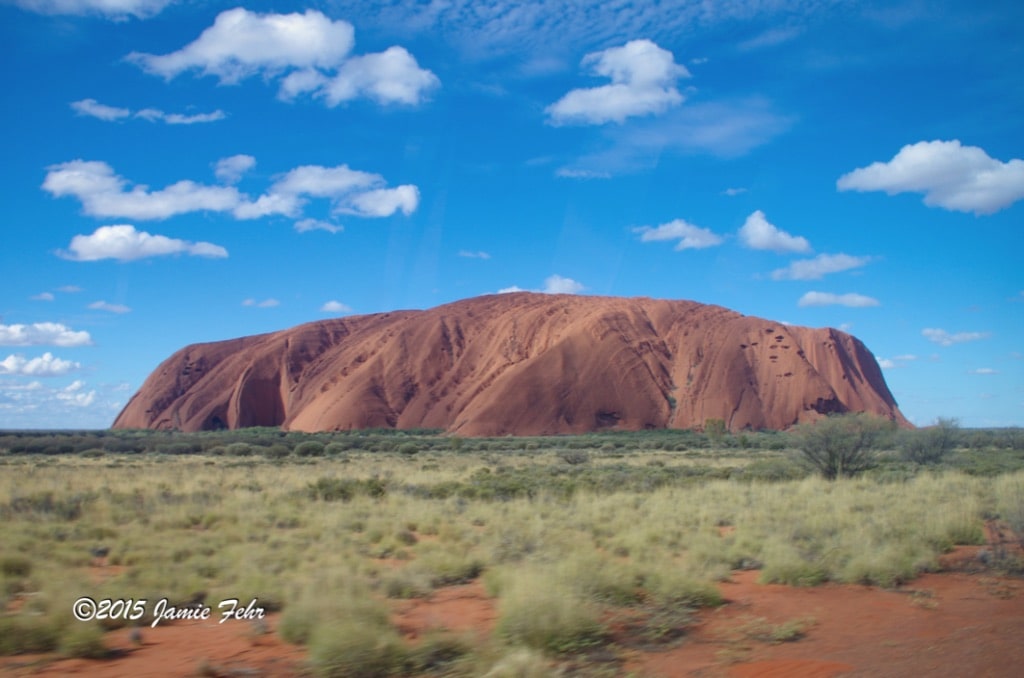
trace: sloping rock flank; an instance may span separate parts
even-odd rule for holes
[[[701,428],[708,419],[722,419],[730,430],[781,429],[831,413],[864,411],[906,424],[870,351],[855,337],[837,330],[795,327],[689,301],[517,293],[473,298],[423,311],[404,311],[325,320],[274,333],[186,347],[168,358],[152,373],[114,422],[114,428],[157,428],[189,431],[271,425],[301,431],[347,430],[373,427],[438,428],[466,436],[578,433],[602,429]]]

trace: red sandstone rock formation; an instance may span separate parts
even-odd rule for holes
[[[708,419],[722,419],[730,430],[781,429],[834,412],[865,411],[908,425],[888,389],[875,358],[859,340],[838,330],[795,327],[689,301],[518,293],[473,298],[422,311],[402,311],[320,321],[269,334],[185,347],[166,360],[153,372],[114,422],[114,428],[208,429],[271,426],[304,431],[341,430],[373,427],[438,428],[464,435],[522,435],[578,433],[602,429],[701,428]]]

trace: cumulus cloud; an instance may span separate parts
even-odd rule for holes
[[[92,339],[87,331],[75,331],[59,323],[43,322],[30,325],[20,324],[6,325],[0,324],[0,345],[15,346],[48,345],[63,347],[74,347],[92,345]]]
[[[73,102],[70,105],[78,114],[95,118],[105,121],[116,121],[131,117],[146,119],[152,122],[161,121],[168,124],[185,125],[218,121],[223,119],[227,116],[223,111],[217,110],[213,112],[188,115],[173,113],[169,113],[153,108],[146,108],[134,113],[129,109],[109,106],[98,102],[94,99],[89,98]]]
[[[247,307],[266,308],[271,308],[279,306],[280,304],[279,300],[272,298],[268,298],[262,301],[258,301],[252,298],[243,299],[242,305]]]
[[[584,290],[585,286],[577,281],[557,274],[554,274],[546,278],[542,292],[549,294],[578,294]]]
[[[905,367],[907,363],[917,360],[917,356],[910,354],[894,356],[892,359],[876,357],[877,362],[882,369],[897,369]]]
[[[88,407],[93,404],[96,394],[96,390],[85,391],[86,382],[77,380],[60,391],[56,393],[56,398],[59,400],[76,407]]]
[[[788,267],[775,270],[771,274],[772,280],[813,280],[820,279],[826,275],[862,267],[869,263],[870,257],[858,257],[840,253],[835,255],[827,254],[822,254],[810,259],[805,259],[792,262]]]
[[[121,314],[129,313],[131,310],[127,305],[111,303],[101,300],[89,304],[88,308],[92,310],[99,310],[112,313]]]
[[[73,102],[70,105],[78,114],[95,118],[106,121],[114,121],[128,117],[132,114],[129,109],[113,107],[101,104],[94,99],[89,98]]]
[[[677,251],[689,249],[701,249],[716,246],[723,242],[723,238],[709,230],[691,224],[681,219],[676,219],[670,222],[654,227],[645,226],[632,229],[636,232],[641,234],[641,241],[646,242],[675,240],[679,241],[675,247]]]
[[[741,187],[732,187],[725,189],[722,193],[727,196],[732,197],[746,193],[748,189]]]
[[[188,71],[215,76],[224,84],[233,84],[256,74],[267,80],[280,79],[279,97],[286,99],[309,93],[322,98],[331,106],[360,97],[370,98],[378,103],[416,105],[440,82],[431,71],[420,68],[414,57],[402,47],[393,46],[380,53],[350,56],[354,43],[354,28],[344,20],[335,21],[316,10],[287,14],[259,14],[240,7],[222,12],[198,38],[175,52],[163,55],[133,53],[127,58],[148,72],[169,79]]]
[[[907,192],[924,193],[924,204],[955,211],[972,212],[979,215],[994,213],[1024,198],[1024,160],[1018,159],[1002,162],[990,157],[983,149],[973,146],[962,146],[959,140],[943,141],[936,140],[904,146],[889,162],[877,162],[844,175],[837,180],[837,188],[841,191],[883,191],[890,195]]]
[[[30,299],[36,301],[52,301],[55,299],[55,295],[49,292],[44,292],[31,296]]]
[[[779,253],[793,252],[802,253],[811,251],[811,246],[805,238],[791,235],[779,229],[768,221],[763,211],[757,210],[748,217],[739,231],[740,241],[749,248],[763,250],[769,250]]]
[[[547,294],[578,294],[586,289],[585,285],[571,278],[565,277],[558,274],[553,274],[545,279],[543,288],[536,290],[527,290],[515,285],[499,289],[496,293],[503,294],[532,291]]]
[[[342,226],[333,223],[315,219],[304,219],[295,223],[294,227],[297,232],[303,233],[316,230],[322,230],[333,234],[344,230]]]
[[[419,191],[414,184],[388,188],[382,175],[352,169],[343,164],[335,167],[301,166],[288,171],[272,185],[267,193],[254,200],[231,185],[206,185],[188,180],[179,181],[163,189],[153,190],[144,185],[133,185],[103,161],[74,160],[49,167],[42,188],[55,197],[71,196],[80,201],[86,214],[99,217],[120,217],[138,219],[164,219],[176,215],[199,211],[228,213],[238,219],[253,219],[277,215],[299,217],[307,198],[326,198],[332,201],[335,212],[367,217],[385,217],[400,211],[407,216],[418,207]],[[252,156],[233,156],[218,162],[214,170],[222,181],[232,180],[256,163]]]
[[[802,296],[798,302],[798,306],[804,307],[811,306],[816,306],[839,305],[849,307],[868,307],[879,306],[880,302],[876,299],[863,295],[855,293],[838,294],[813,291],[809,291]]]
[[[979,375],[995,375],[999,373],[998,370],[991,368],[984,367],[986,368],[980,368],[969,370],[968,374]]]
[[[344,164],[334,167],[312,166],[300,166],[288,172],[271,187],[267,197],[278,199],[285,203],[300,205],[305,196],[331,199],[334,212],[367,217],[381,217],[390,216],[399,211],[406,215],[411,214],[418,207],[419,191],[415,185],[402,185],[395,188],[384,188],[385,179],[377,174],[352,169]]]
[[[215,175],[222,183],[229,184],[234,184],[241,180],[242,176],[256,165],[256,160],[252,155],[239,154],[218,160],[214,169]]]
[[[77,261],[95,261],[105,259],[114,259],[120,261],[131,261],[150,257],[183,254],[213,258],[223,258],[228,256],[227,249],[207,242],[191,242],[137,230],[131,224],[100,226],[90,235],[77,235],[72,238],[68,250],[57,253],[64,258]]]
[[[43,14],[60,15],[79,15],[98,14],[117,19],[133,16],[140,19],[148,18],[157,14],[175,0],[16,0],[17,4],[26,9]]]
[[[322,305],[320,309],[322,312],[337,313],[347,313],[352,312],[353,309],[344,303],[334,300],[330,300]]]
[[[339,205],[338,211],[344,213],[372,217],[384,217],[393,215],[396,211],[401,211],[404,215],[408,215],[415,211],[419,202],[419,191],[415,185],[402,185],[394,188],[383,188],[355,194]]]
[[[420,68],[415,58],[403,47],[393,46],[383,52],[354,57],[345,62],[334,77],[323,82],[318,93],[331,107],[364,96],[382,104],[418,105],[428,92],[439,85],[439,80],[431,71]]]
[[[675,63],[673,54],[648,39],[630,41],[623,46],[587,54],[580,63],[595,75],[610,78],[611,84],[590,88],[573,89],[545,110],[552,124],[583,124],[598,125],[610,122],[623,123],[628,117],[658,114],[682,103],[684,98],[676,86],[677,79],[691,76],[685,66]]]
[[[922,330],[922,335],[930,341],[943,346],[951,346],[955,344],[963,343],[985,339],[991,336],[989,332],[962,332],[952,333],[940,328],[926,328]]]
[[[19,354],[12,354],[0,362],[0,375],[36,376],[41,377],[62,376],[81,367],[80,363],[54,357],[52,353],[46,352],[41,356],[29,359]]]
[[[42,188],[56,197],[72,196],[80,200],[86,214],[99,217],[123,217],[141,219],[162,219],[189,212],[204,211],[224,212],[233,210],[244,202],[242,195],[234,187],[202,185],[188,180],[180,181],[163,189],[152,191],[145,185],[137,185],[129,189],[127,180],[115,174],[112,167],[101,161],[74,160],[49,167]]]

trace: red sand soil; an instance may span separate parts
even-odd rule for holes
[[[277,614],[266,616],[268,633],[257,633],[251,622],[231,620],[218,624],[218,620],[162,623],[155,628],[141,627],[142,645],[135,645],[130,638],[131,629],[125,628],[110,632],[105,637],[106,645],[115,651],[116,657],[105,660],[70,659],[53,661],[50,657],[27,655],[0,658],[0,675],[54,677],[74,675],[102,678],[118,678],[124,676],[139,678],[160,678],[168,676],[247,676],[280,677],[301,675],[305,658],[305,649],[283,642],[276,633]]]
[[[721,419],[730,430],[781,429],[834,412],[865,411],[908,425],[896,405],[874,356],[857,338],[837,330],[795,327],[689,301],[520,293],[471,298],[423,311],[404,311],[324,320],[269,334],[189,346],[173,354],[152,373],[113,423],[115,428],[172,428],[186,431],[271,425],[299,431],[428,427],[470,436],[566,434],[606,429],[701,428],[708,419]]]
[[[650,678],[699,677],[748,678],[828,678],[834,676],[894,677],[943,676],[1020,677],[1024,659],[1024,580],[976,572],[978,547],[961,547],[943,558],[943,565],[965,570],[924,575],[897,590],[834,584],[805,588],[757,584],[757,571],[737,572],[719,588],[728,603],[719,608],[700,612],[696,625],[676,644],[660,650],[626,649],[619,655],[626,660],[621,672]],[[284,643],[274,632],[277,615],[269,615],[267,635],[256,635],[250,622],[181,622],[143,629],[143,645],[132,645],[127,628],[108,633],[107,643],[121,655],[111,660],[61,660],[50,657],[22,656],[0,658],[0,674],[22,676],[145,676],[198,675],[205,665],[208,675],[239,676],[303,676],[304,649]],[[407,641],[416,642],[432,630],[444,629],[461,634],[485,636],[493,631],[496,619],[496,601],[487,597],[480,581],[439,589],[430,598],[394,602],[394,622]],[[764,630],[797,620],[804,624],[805,636],[793,642],[771,643]]]

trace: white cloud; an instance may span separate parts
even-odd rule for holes
[[[280,304],[279,300],[272,298],[268,298],[264,300],[260,301],[250,298],[243,300],[242,305],[247,307],[266,308],[271,308],[279,306]]]
[[[51,345],[61,347],[73,347],[91,345],[92,341],[88,331],[74,331],[60,323],[44,322],[30,325],[19,324],[9,325],[0,324],[0,345],[17,346],[44,345]]]
[[[80,200],[86,214],[99,217],[123,217],[141,219],[162,219],[189,212],[204,211],[224,212],[233,210],[243,203],[243,198],[234,187],[206,186],[185,180],[156,191],[150,191],[147,186],[137,185],[129,190],[127,180],[115,174],[112,168],[104,162],[76,160],[50,166],[42,188],[56,197],[73,196]]]
[[[72,371],[80,369],[80,363],[54,357],[49,351],[39,357],[28,359],[19,354],[12,354],[0,362],[0,375],[38,376],[42,377],[59,376],[66,374]]]
[[[458,252],[458,256],[466,258],[472,258],[484,260],[488,260],[492,257],[489,253],[482,251],[473,251],[461,250]]]
[[[121,217],[137,219],[162,219],[181,214],[199,211],[226,212],[238,219],[252,219],[276,215],[299,217],[307,197],[331,199],[335,212],[367,217],[389,216],[398,211],[408,215],[418,207],[419,189],[411,184],[386,189],[386,181],[378,174],[354,170],[343,164],[335,167],[301,166],[287,172],[271,186],[268,192],[254,200],[229,185],[204,185],[185,179],[157,191],[143,185],[133,185],[102,161],[75,160],[49,167],[42,188],[55,197],[72,196],[80,201],[86,214],[99,217]],[[234,178],[247,164],[251,167],[255,162],[250,156],[234,156],[219,162],[215,169],[222,181]]]
[[[875,357],[882,369],[896,369],[906,367],[906,363],[916,361],[918,357],[912,354],[905,354],[901,355],[897,355],[890,359]]]
[[[370,189],[383,182],[381,175],[350,169],[346,163],[335,167],[312,166],[299,166],[289,171],[271,187],[270,194],[304,196],[338,198],[356,190]]]
[[[119,314],[129,313],[131,310],[127,305],[111,303],[101,300],[89,304],[88,308],[92,310],[99,310]]]
[[[570,278],[564,277],[557,274],[553,274],[547,278],[542,291],[547,294],[577,294],[586,289],[584,285]]]
[[[991,368],[981,368],[973,369],[968,371],[969,374],[978,375],[994,375],[999,374],[998,370]]]
[[[930,341],[945,346],[985,339],[991,336],[989,332],[963,332],[951,333],[943,329],[937,328],[926,328],[922,330],[922,335]]]
[[[353,195],[338,207],[338,211],[344,213],[370,217],[385,217],[393,215],[396,211],[401,211],[404,215],[408,215],[415,211],[419,202],[419,191],[415,185],[402,185],[397,187],[376,189]]]
[[[211,113],[205,113],[188,115],[173,113],[166,113],[158,109],[150,108],[143,109],[133,114],[130,109],[114,107],[99,103],[94,99],[89,98],[70,103],[71,107],[80,115],[90,116],[105,121],[115,121],[130,117],[142,118],[151,121],[162,121],[168,124],[191,124],[211,122],[224,119],[226,115],[223,111],[217,110]]]
[[[635,233],[640,233],[642,242],[674,240],[679,240],[675,248],[678,251],[689,249],[701,249],[719,245],[723,242],[723,238],[709,230],[691,224],[681,219],[676,219],[670,222],[654,227],[645,226],[632,229]]]
[[[590,69],[593,74],[609,78],[612,84],[592,88],[574,89],[545,109],[552,124],[586,124],[597,125],[612,122],[623,123],[628,117],[658,114],[682,103],[684,99],[675,84],[677,79],[691,76],[685,66],[675,63],[673,54],[648,39],[630,41],[624,45],[589,54],[583,58],[581,65]]]
[[[427,92],[440,85],[440,81],[431,71],[420,68],[415,58],[403,47],[393,46],[383,52],[354,57],[344,63],[333,78],[322,83],[318,92],[332,107],[344,102],[363,96],[382,104],[418,105],[423,100]]]
[[[418,105],[429,90],[439,85],[439,80],[431,71],[420,68],[414,57],[401,46],[392,46],[383,52],[349,57],[354,44],[354,28],[344,20],[333,21],[317,10],[307,10],[302,14],[259,14],[240,7],[219,13],[212,25],[195,40],[177,51],[163,55],[133,53],[127,58],[148,72],[170,79],[184,72],[194,70],[218,77],[222,84],[233,84],[260,73],[267,81],[280,78],[279,96],[286,100],[308,92],[322,98],[331,106],[359,97],[366,97],[383,104]]]
[[[814,291],[809,291],[802,296],[798,302],[798,306],[804,307],[811,306],[841,305],[848,307],[868,307],[879,306],[880,302],[876,299],[863,295],[855,293],[837,294]]]
[[[556,171],[556,176],[564,178],[577,179],[607,179],[612,177],[611,173],[604,171],[597,171],[581,169],[561,168]]]
[[[811,246],[805,238],[791,235],[768,222],[763,211],[757,210],[747,217],[746,221],[739,231],[740,241],[749,248],[763,250],[770,250],[778,253],[793,252],[802,253],[811,251]]]
[[[334,167],[312,166],[301,166],[293,169],[271,187],[268,196],[279,198],[283,201],[301,204],[303,196],[330,198],[334,204],[334,212],[369,217],[379,217],[390,216],[399,210],[406,215],[411,214],[418,207],[419,191],[415,185],[402,185],[395,188],[384,188],[385,181],[380,175],[352,169],[345,164]]]
[[[25,9],[44,14],[60,15],[64,14],[75,15],[99,14],[114,18],[123,18],[129,16],[144,19],[157,14],[175,0],[16,0],[17,4]]]
[[[66,285],[58,288],[57,287],[58,291],[65,293],[78,293],[83,291],[83,288],[75,285]]]
[[[543,288],[539,290],[527,290],[515,285],[499,289],[497,293],[502,294],[532,291],[547,294],[578,294],[586,289],[583,284],[573,279],[556,274],[554,274],[545,279]]]
[[[82,390],[86,385],[84,381],[76,380],[71,384],[55,394],[57,399],[65,402],[76,407],[88,407],[93,404],[96,396],[96,390],[91,390],[87,392]]]
[[[233,156],[228,157],[218,160],[215,166],[215,175],[222,183],[229,184],[234,184],[241,180],[242,176],[256,165],[256,160],[252,155],[238,154]]]
[[[732,197],[746,193],[748,189],[740,187],[732,187],[724,190],[722,193],[727,196]]]
[[[810,259],[805,259],[792,262],[788,267],[776,270],[771,273],[772,280],[814,280],[822,278],[826,275],[862,267],[870,262],[870,257],[858,257],[840,253],[835,255],[827,254],[822,254]]]
[[[215,20],[196,40],[177,51],[164,55],[133,53],[128,58],[149,72],[169,79],[189,70],[200,70],[203,75],[215,75],[225,84],[231,84],[258,73],[273,74],[292,68],[336,67],[344,60],[354,45],[354,28],[345,21],[332,21],[319,11],[308,10],[303,14],[257,14],[241,7],[221,12]]]
[[[205,242],[190,242],[136,230],[133,225],[116,225],[100,226],[92,235],[76,235],[72,239],[67,252],[59,252],[60,256],[77,261],[95,261],[105,259],[113,259],[121,261],[131,261],[149,257],[177,254],[215,258],[223,258],[228,256],[227,250],[220,246]]]
[[[315,230],[322,230],[333,234],[344,230],[343,226],[339,225],[333,223],[315,219],[304,219],[295,223],[294,227],[297,232],[303,233]]]
[[[55,299],[55,295],[49,292],[44,292],[37,294],[30,297],[31,300],[40,301],[52,301]]]
[[[323,304],[323,306],[319,309],[323,312],[336,313],[347,313],[352,312],[352,308],[345,304],[335,300],[331,300]]]
[[[161,121],[173,125],[187,125],[212,122],[222,120],[227,117],[224,112],[218,109],[210,113],[190,114],[167,113],[158,109],[148,108],[138,111],[135,116],[152,122]]]
[[[132,114],[129,109],[112,107],[99,103],[94,99],[89,98],[73,102],[70,105],[78,114],[97,118],[106,121],[113,121],[128,117]]]
[[[924,204],[950,210],[988,214],[1001,210],[1024,198],[1024,160],[1013,159],[1005,163],[992,158],[980,147],[962,146],[958,140],[948,141],[937,140],[904,146],[889,162],[877,162],[844,175],[837,180],[837,188],[841,191],[883,191],[890,195],[906,192],[924,193]]]

